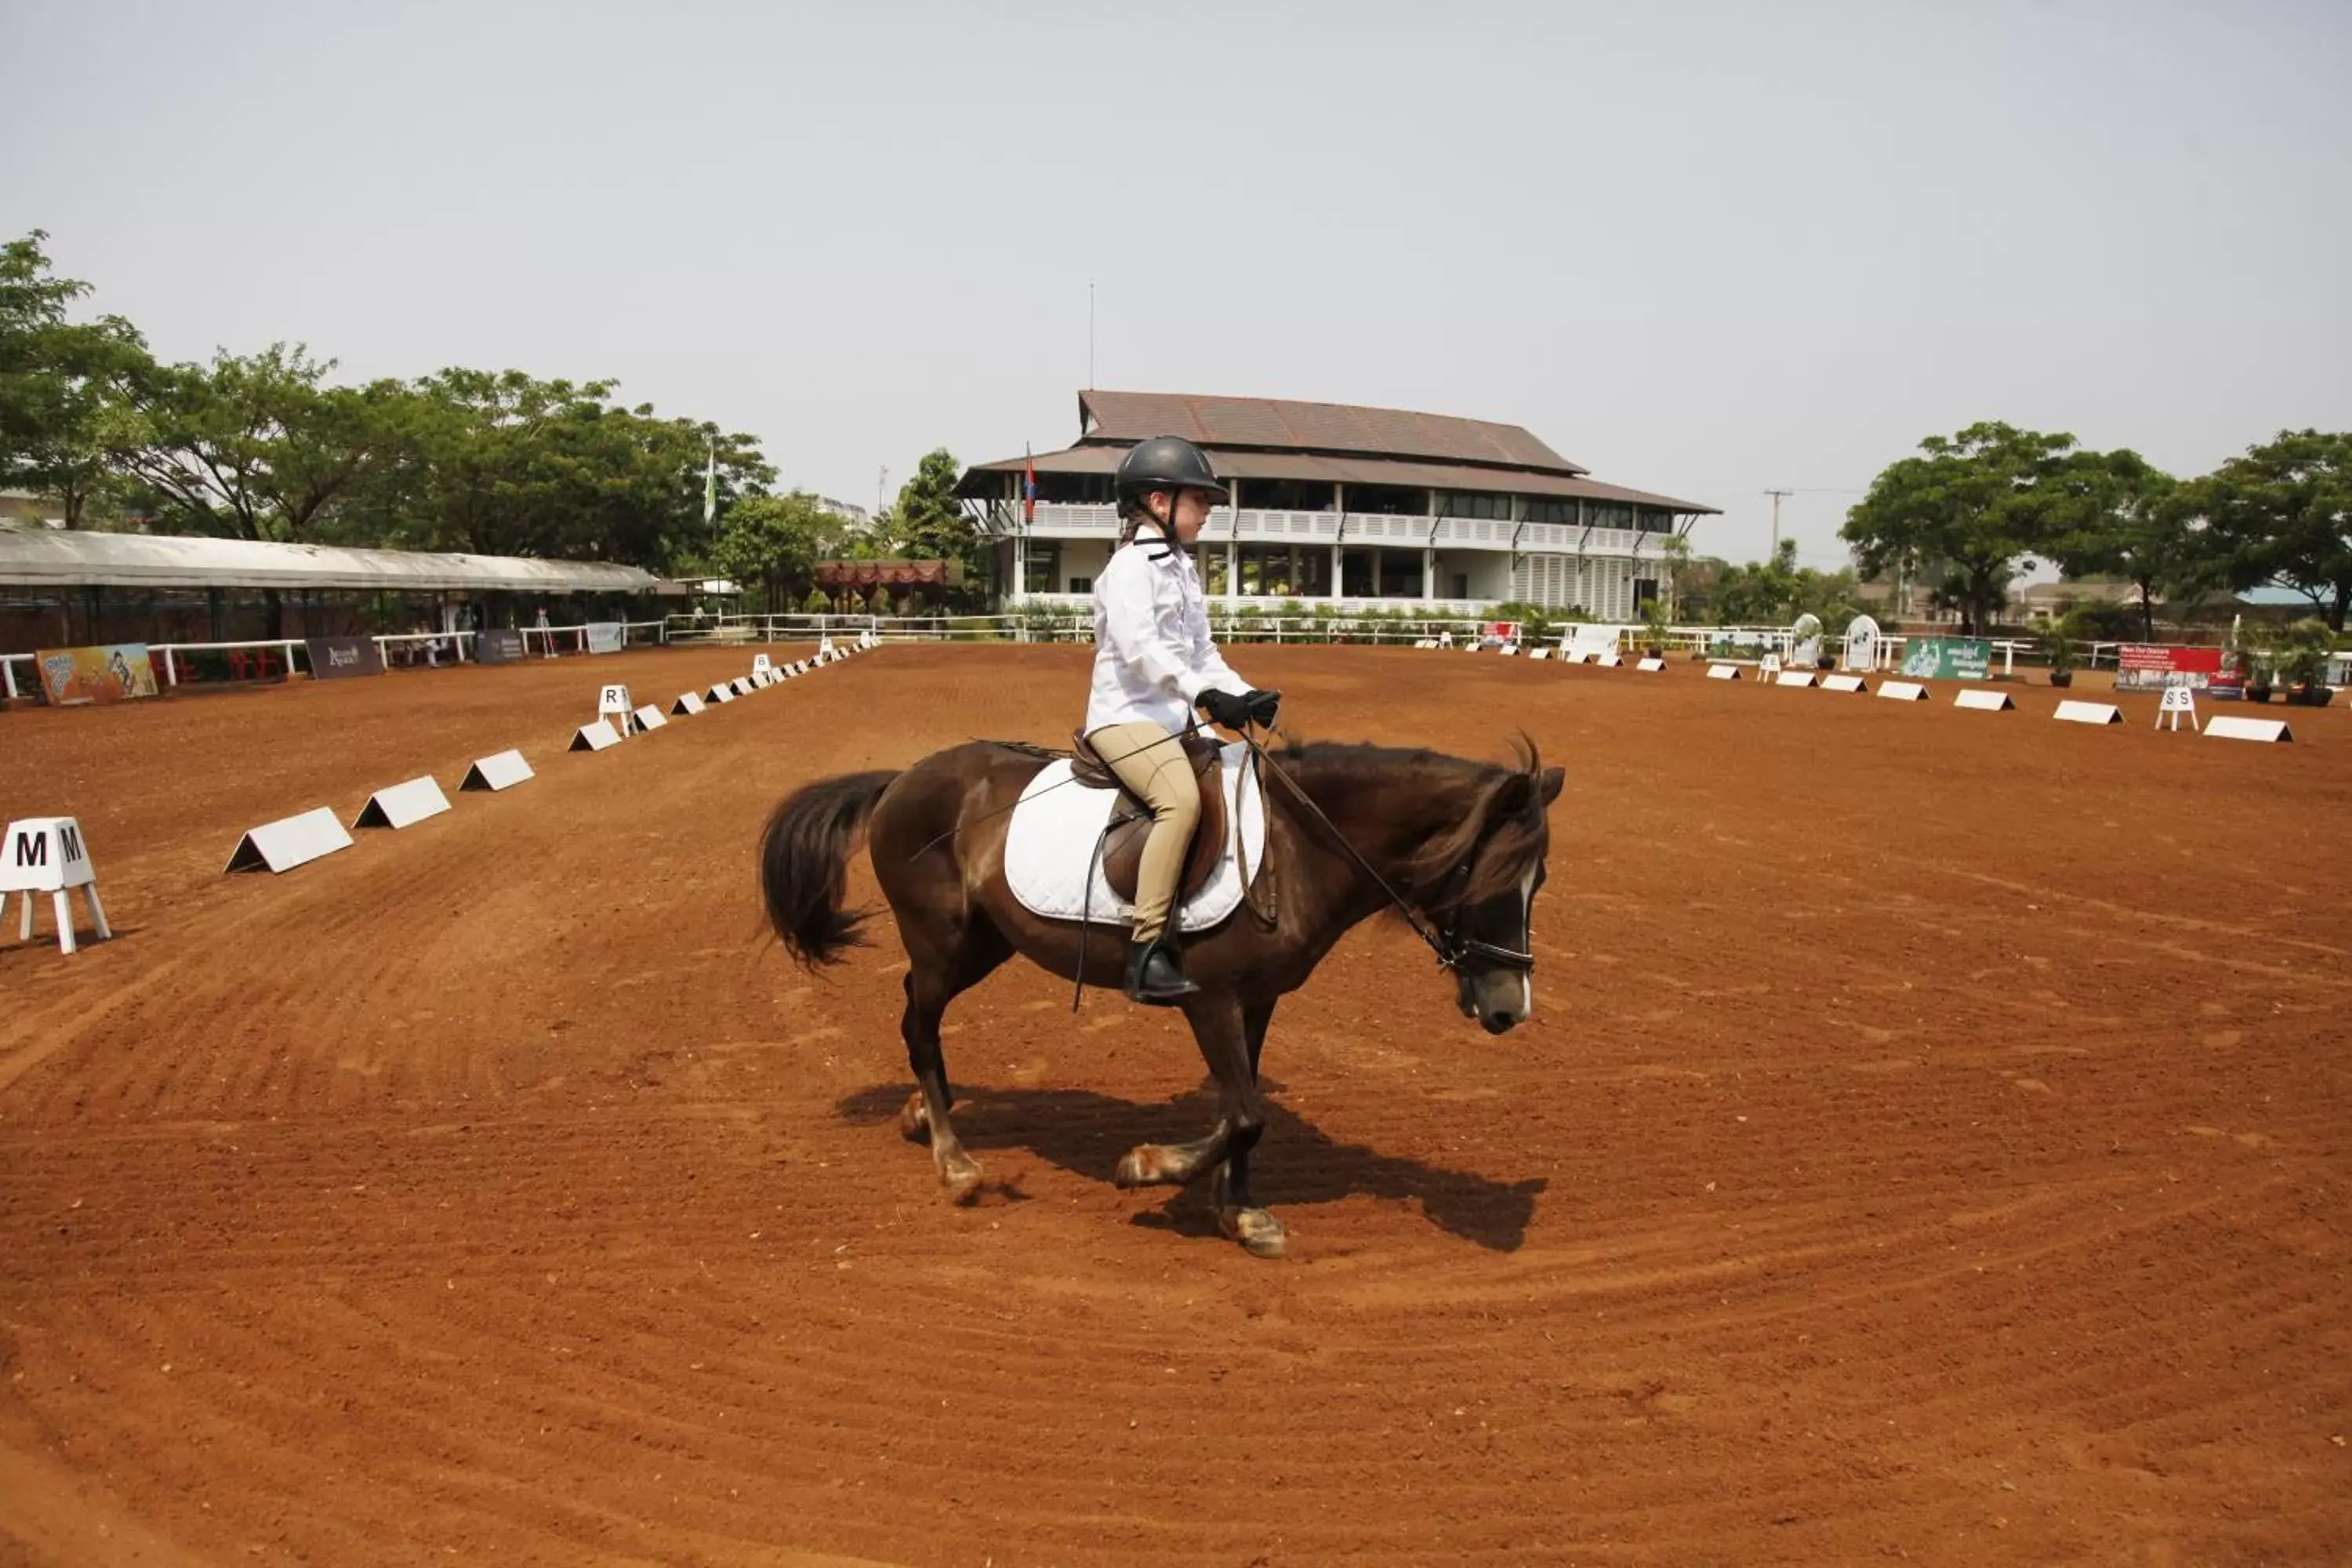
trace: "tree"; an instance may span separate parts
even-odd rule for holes
[[[210,365],[183,364],[159,369],[136,389],[136,420],[122,460],[167,531],[267,541],[302,542],[326,538],[329,509],[356,485],[373,459],[389,445],[385,410],[401,394],[396,383],[381,382],[366,388],[331,387],[323,382],[333,363],[312,359],[303,346],[278,344],[251,357],[218,353]]]
[[[2068,520],[2070,527],[2051,542],[2050,553],[2068,577],[2106,574],[2132,583],[2139,595],[2140,636],[2154,639],[2153,603],[2159,595],[2194,595],[2211,585],[2213,578],[2189,521],[2178,503],[2179,482],[2129,449],[2102,454],[2084,454],[2084,467],[2091,483],[2086,507]]]
[[[1928,575],[1939,569],[1969,632],[1989,630],[2007,576],[2025,558],[2045,554],[2090,502],[2092,468],[2079,458],[2073,436],[2024,431],[1997,421],[1969,426],[1953,437],[1929,437],[1920,444],[1924,456],[1901,458],[1880,473],[1841,530],[1865,574],[1875,575],[1893,568]]]
[[[711,549],[710,559],[716,568],[741,586],[760,585],[763,609],[772,610],[792,603],[788,588],[809,580],[829,530],[830,518],[819,510],[814,496],[797,490],[785,496],[752,495],[737,501],[723,513],[724,525]]]
[[[956,495],[961,468],[949,449],[938,448],[924,457],[875,530],[898,554],[915,559],[937,559],[961,562],[966,584],[978,584],[982,570],[982,539]]]
[[[2203,517],[2206,525],[2199,554],[2231,586],[2240,590],[2266,584],[2286,587],[2313,600],[2334,632],[2344,632],[2352,600],[2352,433],[2326,433],[2290,430],[2230,461],[2189,488],[2180,506],[2185,514]]]
[[[117,447],[128,437],[125,401],[130,388],[153,369],[144,341],[129,322],[112,314],[84,324],[67,320],[67,306],[90,291],[87,282],[53,277],[42,245],[47,232],[37,230],[0,248],[0,483],[57,499],[68,529],[84,526],[91,501],[110,489]]]

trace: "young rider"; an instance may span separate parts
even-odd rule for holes
[[[1122,525],[1120,543],[1095,582],[1096,655],[1084,733],[1089,745],[1129,790],[1149,805],[1154,818],[1139,863],[1125,988],[1131,1000],[1171,1005],[1200,989],[1185,974],[1169,920],[1201,807],[1196,779],[1176,737],[1192,725],[1193,709],[1228,729],[1275,722],[1279,693],[1253,689],[1228,667],[1212,641],[1204,600],[1190,551],[1212,508],[1229,495],[1203,452],[1188,440],[1166,436],[1140,442],[1122,459],[1113,489]]]

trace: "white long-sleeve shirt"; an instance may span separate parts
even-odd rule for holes
[[[1200,694],[1213,688],[1241,695],[1252,689],[1224,661],[1211,638],[1204,596],[1189,552],[1171,544],[1153,524],[1141,525],[1132,542],[1117,549],[1095,582],[1096,656],[1084,731],[1148,720],[1174,731],[1185,729]]]

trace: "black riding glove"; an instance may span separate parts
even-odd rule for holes
[[[1251,722],[1254,713],[1251,699],[1258,694],[1238,695],[1218,689],[1210,689],[1202,692],[1196,705],[1213,723],[1234,730],[1244,730]]]
[[[1252,690],[1244,698],[1254,720],[1262,728],[1272,729],[1276,722],[1281,694],[1275,690]]]

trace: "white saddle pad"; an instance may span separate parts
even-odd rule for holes
[[[1093,867],[1091,896],[1086,886],[1097,843],[1115,805],[1124,798],[1118,790],[1087,788],[1069,783],[1071,765],[1067,760],[1048,763],[1024,790],[1008,826],[1004,862],[1010,889],[1024,908],[1044,918],[1118,926],[1131,922],[1132,906],[1111,891],[1098,864]],[[1223,856],[1202,891],[1179,910],[1176,925],[1182,931],[1199,931],[1223,922],[1238,907],[1244,890],[1236,859],[1236,842],[1244,848],[1253,877],[1262,864],[1266,837],[1263,802],[1254,773],[1245,785],[1241,781],[1246,747],[1234,742],[1223,747],[1223,780],[1228,830]]]

